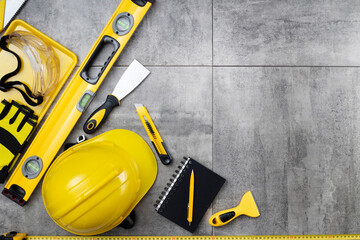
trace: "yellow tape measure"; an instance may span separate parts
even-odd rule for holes
[[[90,237],[74,236],[69,237],[41,236],[28,236],[26,240],[310,240],[308,239],[317,240],[327,240],[340,239],[345,240],[356,239],[360,239],[360,234],[353,234],[351,235],[279,235],[273,236],[269,235],[259,236],[139,236],[130,236],[124,237],[120,236],[111,236],[107,237],[103,236]]]
[[[352,234],[330,235],[265,235],[243,236],[28,236],[24,233],[11,233],[0,236],[0,240],[310,240],[343,240],[360,239],[360,234]]]

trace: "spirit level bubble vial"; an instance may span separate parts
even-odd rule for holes
[[[2,194],[22,206],[24,206],[48,168],[72,129],[95,95],[96,92],[128,41],[143,18],[152,5],[155,0],[122,0],[120,4],[98,38],[82,64],[72,79],[59,100],[37,134],[4,188]],[[95,74],[89,70],[101,52],[105,52],[105,46],[112,46],[112,50],[102,64],[100,71]]]

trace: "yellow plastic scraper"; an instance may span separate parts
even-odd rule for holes
[[[245,215],[251,217],[259,217],[260,215],[258,208],[254,199],[253,196],[250,191],[249,191],[244,194],[244,195],[241,200],[240,203],[237,207],[230,209],[221,211],[211,216],[209,220],[209,224],[216,227],[222,226],[228,223],[236,218],[241,215]]]

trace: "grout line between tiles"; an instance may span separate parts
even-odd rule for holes
[[[161,65],[146,65],[146,64],[143,66],[148,67],[157,67],[161,68],[172,67],[202,67],[221,68],[360,68],[360,66],[336,66],[330,65],[332,66],[322,65],[308,65],[310,66],[302,65],[295,65],[291,66],[285,65],[211,65]],[[115,65],[112,67],[128,67],[128,65]],[[102,65],[94,65],[91,67],[102,67]],[[75,67],[79,67],[78,65]]]
[[[212,44],[211,63],[212,85],[212,102],[211,106],[212,110],[212,117],[211,115],[212,121],[212,137],[211,135],[212,142],[211,147],[212,169],[214,172],[214,0],[212,0],[212,33],[211,31],[212,39]],[[212,216],[214,213],[214,206],[212,202],[211,206]],[[213,226],[211,226],[213,237],[215,234],[215,230]]]
[[[337,65],[215,65],[212,67],[219,68],[249,68],[253,67],[255,68],[259,67],[270,68],[278,67],[277,68],[314,68],[312,67],[321,68],[329,68],[333,67],[338,68],[359,68],[360,66],[358,65],[351,66],[343,65],[345,66]]]

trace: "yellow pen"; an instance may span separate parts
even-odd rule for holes
[[[194,170],[192,170],[190,178],[189,193],[188,213],[188,217],[187,219],[189,223],[189,225],[190,227],[193,220],[193,214],[194,196]]]

